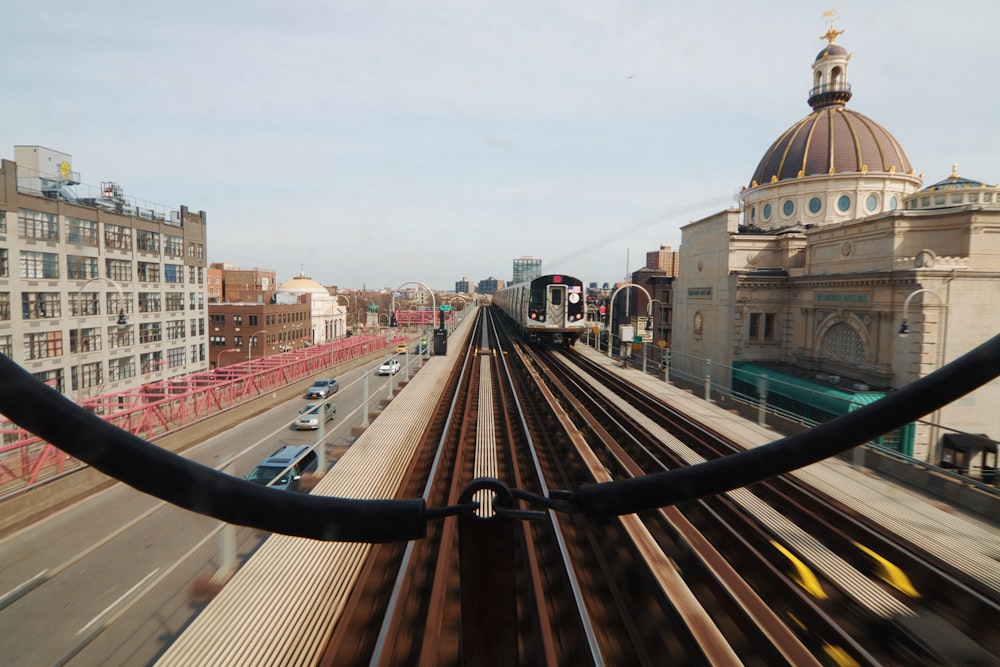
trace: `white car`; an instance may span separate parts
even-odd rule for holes
[[[400,362],[396,359],[389,359],[380,366],[376,372],[376,375],[393,375],[399,372],[400,368]]]
[[[312,403],[307,405],[299,411],[300,415],[293,423],[293,427],[297,430],[317,430],[320,424],[319,420],[320,410],[319,404]],[[334,419],[336,412],[336,408],[333,403],[327,402],[322,404],[322,410],[325,422]]]

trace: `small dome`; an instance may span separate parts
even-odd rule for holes
[[[957,173],[957,165],[953,165],[951,174],[945,179],[924,188],[921,192],[927,192],[945,190],[968,189],[974,189],[995,187],[982,182],[962,177]]]
[[[817,110],[794,125],[781,135],[766,152],[753,173],[750,188],[783,180],[814,176],[848,173],[912,173],[912,167],[902,147],[886,129],[866,116],[838,105]]]
[[[846,56],[848,53],[846,49],[839,45],[831,43],[817,54],[815,61],[819,61],[825,58],[833,56]]]
[[[278,292],[283,293],[299,294],[304,293],[322,293],[327,294],[328,290],[319,283],[301,273],[300,275],[280,285],[277,289]]]

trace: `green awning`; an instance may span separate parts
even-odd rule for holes
[[[748,386],[756,397],[760,378],[767,378],[767,391],[769,395],[777,394],[795,402],[803,404],[833,415],[842,415],[874,402],[884,396],[885,392],[850,392],[792,375],[761,367],[750,363],[736,361],[733,365],[733,381],[735,390],[737,381]]]

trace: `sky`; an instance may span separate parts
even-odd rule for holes
[[[806,102],[831,7],[836,13],[837,42],[852,54],[848,74],[854,95],[847,107],[881,123],[900,142],[926,186],[948,177],[954,163],[963,177],[1000,183],[1000,51],[994,44],[1000,9],[996,0],[879,0],[801,0],[668,2],[649,0],[288,0],[129,2],[125,0],[5,0],[0,11],[0,42],[6,46],[0,73],[0,157],[14,160],[14,145],[38,145],[69,154],[84,187],[114,180],[129,197],[207,213],[207,261],[274,270],[280,283],[303,273],[325,285],[371,289],[416,283],[452,290],[457,280],[511,279],[513,258],[540,257],[544,273],[569,273],[588,283],[615,282],[644,264],[646,251],[681,245],[680,227],[736,204],[764,152],[781,133],[811,111]]]

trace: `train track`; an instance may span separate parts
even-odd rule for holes
[[[900,540],[799,481],[782,479],[691,502],[620,517],[585,517],[572,501],[572,491],[587,484],[644,475],[730,453],[735,444],[646,398],[573,355],[524,348],[484,310],[445,383],[446,388],[396,486],[397,498],[422,497],[435,514],[423,540],[337,550],[339,557],[324,563],[350,581],[335,595],[302,601],[300,614],[331,607],[337,611],[321,642],[267,649],[292,664],[355,665],[665,664],[758,665],[884,665],[983,660],[996,664],[996,640],[974,632],[970,618],[996,620],[996,597],[927,548]],[[927,595],[917,601],[901,589],[898,578],[871,576],[873,561],[884,567],[891,557]],[[917,631],[931,620],[949,641],[929,642]]]

